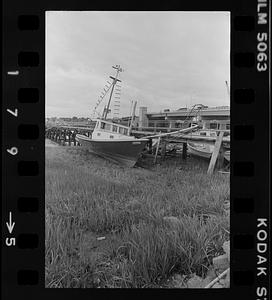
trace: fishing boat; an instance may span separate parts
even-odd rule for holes
[[[122,70],[119,65],[113,66],[113,68],[117,70],[116,77],[109,76],[112,80],[109,99],[107,105],[104,110],[101,118],[95,119],[96,123],[95,127],[90,137],[79,134],[76,135],[76,139],[81,145],[85,147],[91,152],[97,155],[115,162],[129,167],[133,167],[137,161],[141,153],[149,140],[145,138],[137,138],[131,135],[132,126],[135,114],[136,104],[136,100],[134,103],[131,119],[130,126],[125,126],[117,123],[112,120],[107,120],[107,116],[110,111],[110,105],[115,85],[119,82],[118,75]]]
[[[77,141],[91,152],[117,163],[125,165],[129,167],[133,167],[137,161],[141,152],[142,152],[145,147],[148,140],[143,138],[138,139],[130,135],[129,127],[110,122],[111,121],[100,120],[98,119],[94,130],[90,138],[84,135],[77,134],[76,137]]]
[[[206,159],[210,159],[214,150],[214,145],[202,143],[194,143],[190,142],[189,144],[188,142],[188,153],[194,156],[197,156]],[[203,130],[201,130],[193,134],[197,135],[206,136],[216,137],[217,135],[216,131],[206,130],[208,131]],[[224,156],[225,160],[229,162],[230,160],[230,150],[227,149],[224,154]],[[229,136],[223,138],[223,144],[224,146],[224,141],[229,141]]]

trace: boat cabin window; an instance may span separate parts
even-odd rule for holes
[[[217,123],[210,123],[210,129],[217,129],[218,127],[217,128]]]
[[[200,132],[201,137],[202,136],[206,136],[206,132]]]
[[[105,129],[105,125],[107,125],[103,122],[101,122],[101,127],[99,128],[104,129]]]
[[[97,132],[97,136],[100,136],[102,134],[98,133]]]
[[[119,132],[120,134],[124,134],[124,128],[120,127],[119,128]]]
[[[113,125],[112,130],[113,132],[117,132],[117,126],[115,125]]]
[[[112,135],[110,135],[110,138],[113,139],[115,137]]]
[[[110,131],[111,129],[111,124],[107,124],[106,122],[105,126],[105,130],[106,130]]]
[[[226,129],[229,130],[230,130],[230,124],[226,124]]]
[[[126,128],[124,128],[124,134],[127,135],[128,133],[128,129]]]

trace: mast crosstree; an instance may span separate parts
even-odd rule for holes
[[[115,77],[111,76],[108,76],[113,80],[112,82],[110,95],[108,103],[105,109],[104,110],[103,114],[102,119],[106,120],[107,116],[110,111],[110,109],[109,109],[113,93],[115,86],[117,82],[121,82],[122,81],[118,79],[118,76],[120,72],[123,72],[123,69],[119,66],[121,65],[114,65],[116,66],[112,66],[115,70],[116,68],[116,73]]]
[[[115,77],[111,76],[108,77],[113,81],[107,81],[107,82],[100,96],[99,97],[93,110],[92,116],[93,118],[96,112],[97,114],[97,109],[107,94],[110,92],[110,94],[109,99],[107,104],[104,108],[102,115],[102,119],[106,119],[109,112],[111,111],[110,108],[109,109],[113,94],[114,93],[115,102],[115,109],[114,114],[117,115],[119,114],[119,105],[120,107],[119,101],[121,93],[121,86],[116,83],[121,82],[121,81],[118,77],[119,73],[125,71],[119,66],[121,65],[116,65],[111,67],[116,70],[116,74]]]

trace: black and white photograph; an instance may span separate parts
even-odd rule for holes
[[[45,26],[45,206],[45,288],[160,288],[169,289],[230,288],[230,118],[230,11],[46,11]]]

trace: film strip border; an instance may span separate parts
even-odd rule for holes
[[[24,15],[14,9],[13,11],[7,9],[4,18],[4,59],[3,63],[4,79],[3,116],[3,177],[3,192],[2,197],[4,201],[3,206],[5,213],[3,220],[5,222],[3,228],[3,241],[5,245],[3,252],[4,285],[8,287],[7,293],[21,286],[44,286],[44,275],[40,271],[40,266],[44,266],[44,179],[44,133],[45,129],[43,121],[45,117],[44,112],[45,95],[44,90],[45,77],[44,70],[44,55],[45,49],[43,48],[45,37],[44,26],[40,25],[44,23],[44,16],[43,12]],[[7,294],[4,294],[5,298],[9,298]]]
[[[269,65],[268,42],[268,7],[264,1],[256,1],[255,6],[249,6],[243,10],[243,15],[239,16],[232,15],[231,52],[231,83],[232,87],[231,110],[231,201],[231,241],[232,245],[231,250],[231,286],[239,287],[247,291],[252,299],[267,298],[268,290],[268,244],[269,174],[269,135],[265,132],[269,122],[269,98],[268,69]]]
[[[4,92],[3,143],[4,149],[2,174],[4,179],[3,206],[5,212],[6,226],[3,231],[3,240],[5,244],[3,255],[8,259],[3,261],[4,278],[9,290],[19,286],[44,287],[44,258],[44,183],[44,150],[44,119],[44,84],[45,80],[44,67],[44,45],[45,33],[44,28],[45,16],[43,12],[21,15],[11,11],[5,16],[4,29],[6,44],[4,48],[4,68],[5,83]],[[243,5],[243,10],[231,14],[231,42],[232,46],[231,61],[231,135],[232,141],[231,172],[231,289],[238,289],[246,295],[266,297],[268,289],[268,246],[269,164],[269,130],[265,129],[269,119],[268,100],[268,71],[258,71],[258,65],[268,64],[268,17],[259,16],[251,5],[246,12]],[[269,7],[259,6],[260,11]],[[263,5],[266,1],[258,1]],[[33,42],[29,43],[30,38]]]

